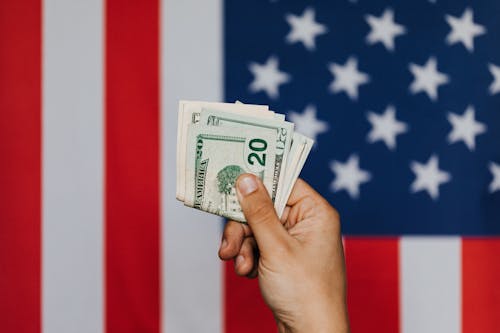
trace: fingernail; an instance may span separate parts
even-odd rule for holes
[[[227,247],[227,243],[228,244],[226,239],[224,238],[221,243],[221,244],[220,248],[223,249]]]
[[[241,195],[246,196],[252,193],[257,190],[258,186],[256,180],[255,182],[255,177],[247,175],[249,176],[244,176],[239,179],[237,184],[238,188],[239,191]]]
[[[236,259],[236,266],[238,267],[242,265],[243,265],[244,261],[245,261],[243,256],[242,255],[238,255]]]

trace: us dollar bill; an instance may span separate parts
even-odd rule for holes
[[[184,200],[184,194],[185,190],[183,184],[185,184],[185,168],[188,126],[199,121],[201,110],[206,107],[213,108],[231,113],[269,119],[274,119],[274,112],[270,112],[268,106],[262,105],[219,103],[199,101],[190,101],[182,100],[179,102],[177,135],[176,172],[177,179],[176,196],[177,200]]]
[[[222,216],[236,221],[245,222],[245,218],[236,196],[235,182],[239,175],[243,173],[251,173],[261,178],[267,190],[271,192],[277,176],[275,172],[276,146],[276,129],[261,128],[257,131],[248,128],[232,127],[205,126],[198,124],[190,124],[187,131],[185,192],[184,205]]]
[[[294,132],[294,124],[283,120],[281,117],[273,119],[266,119],[234,114],[209,108],[203,108],[200,117],[200,124],[208,126],[216,126],[237,128],[250,130],[256,133],[262,130],[272,130],[277,134],[273,143],[275,147],[274,173],[272,190],[271,191],[271,200],[276,203],[281,196],[283,189],[288,157]]]
[[[279,201],[275,203],[277,214],[281,217],[286,206],[289,197],[303,167],[314,144],[315,141],[299,133],[294,132],[293,136],[291,149],[287,161],[287,167],[283,183],[283,191]]]
[[[245,222],[244,216],[236,196],[235,181],[241,173],[252,173],[261,178],[273,201],[276,212],[281,217],[295,183],[304,165],[313,144],[312,140],[294,131],[294,123],[287,122],[284,115],[270,111],[268,106],[237,103],[217,103],[197,101],[180,101],[178,115],[177,152],[177,178],[176,197],[188,206],[235,220]]]

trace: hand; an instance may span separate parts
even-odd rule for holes
[[[281,220],[277,217],[273,204],[266,189],[258,177],[248,174],[239,176],[237,183],[237,194],[248,225],[230,221],[225,226],[219,255],[222,260],[235,259],[235,270],[238,275],[250,277],[258,276],[260,289],[263,297],[275,316],[280,332],[300,333],[305,332],[349,332],[346,302],[345,266],[338,213],[327,201],[302,180],[296,182]]]

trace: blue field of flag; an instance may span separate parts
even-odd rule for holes
[[[471,3],[463,1],[344,1],[254,1],[250,3],[230,1],[225,2],[225,100],[267,104],[296,123],[296,130],[316,139],[316,143],[301,176],[322,193],[341,212],[344,233],[360,235],[446,234],[453,235],[500,235],[500,42],[500,3],[484,0]]]

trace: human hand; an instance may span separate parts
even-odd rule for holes
[[[281,221],[277,216],[272,202],[266,189],[258,177],[248,174],[240,176],[237,181],[237,195],[246,218],[248,225],[230,221],[225,226],[219,255],[222,260],[235,259],[235,270],[238,275],[250,277],[258,276],[260,288],[263,298],[274,314],[280,332],[291,332],[295,333],[308,332],[349,332],[346,299],[345,266],[338,213],[326,200],[302,180],[297,181],[291,194]]]

